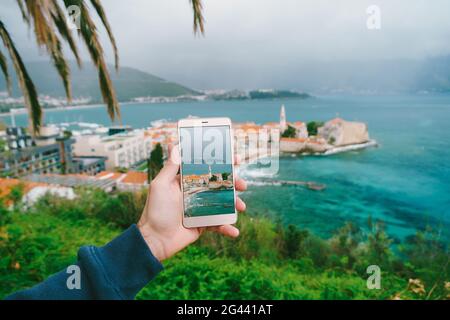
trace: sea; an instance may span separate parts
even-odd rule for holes
[[[189,202],[186,212],[188,216],[216,215],[217,214],[226,214],[230,213],[234,211],[234,192],[231,188],[231,190],[214,190],[201,192],[193,195]]]
[[[191,115],[203,117],[226,116],[237,122],[252,121],[259,123],[279,120],[280,105],[284,104],[288,121],[326,121],[336,117],[368,123],[370,137],[378,142],[378,147],[328,156],[284,156],[280,158],[278,174],[266,178],[258,167],[242,170],[241,175],[249,181],[249,190],[239,195],[246,201],[249,214],[267,216],[308,230],[322,237],[331,237],[345,222],[352,222],[366,228],[368,219],[383,221],[389,235],[395,239],[402,239],[428,227],[432,227],[442,239],[448,242],[450,230],[450,94],[424,94],[420,95],[389,95],[383,96],[351,95],[319,96],[309,99],[290,99],[188,102],[149,104],[128,103],[121,106],[122,123],[136,128],[149,126],[151,122],[159,120],[175,121]],[[45,111],[44,122],[49,123],[74,122],[93,122],[111,126],[105,107],[101,105],[83,109]],[[325,189],[318,191],[299,186],[273,184],[266,179],[311,181],[326,185]],[[15,115],[17,125],[27,125],[26,115]],[[9,124],[11,118],[3,116],[0,120]]]

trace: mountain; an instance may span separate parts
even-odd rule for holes
[[[138,97],[156,96],[173,97],[184,95],[198,95],[199,93],[191,89],[176,83],[168,81],[148,73],[129,67],[121,67],[118,73],[114,70],[113,66],[109,66],[111,77],[114,84],[119,101],[123,102]],[[29,62],[26,66],[37,88],[39,94],[57,97],[65,97],[65,92],[61,80],[54,67],[49,62]],[[93,65],[85,62],[80,70],[74,62],[70,62],[73,97],[90,97],[94,101],[101,101],[101,95],[98,82],[97,72]],[[13,96],[18,97],[22,96],[17,84],[15,76],[10,65],[10,73],[13,74]],[[6,91],[5,81],[3,75],[0,75],[0,91]]]
[[[243,69],[242,64],[234,63],[210,65],[195,68],[196,73],[172,71],[170,77],[193,87],[211,90],[219,88],[231,90],[236,88],[240,90],[258,88],[279,88],[310,93],[314,95],[342,93],[351,94],[371,94],[433,92],[450,93],[450,55],[430,57],[421,59],[389,58],[389,55],[381,56],[377,59],[364,59],[366,58],[344,60],[340,59],[334,59],[331,52],[328,60],[316,60],[313,56],[308,59],[292,58],[288,60],[280,59],[276,62],[264,64],[254,63],[248,63]]]

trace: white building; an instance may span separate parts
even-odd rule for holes
[[[23,196],[22,201],[24,203],[28,206],[35,204],[40,198],[48,194],[50,194],[61,198],[65,198],[71,200],[75,199],[76,195],[73,188],[53,185],[47,186],[37,186],[33,188],[27,193]]]
[[[106,164],[106,170],[111,170],[118,167],[128,168],[137,163],[148,158],[152,149],[152,138],[142,130],[135,130],[131,132],[117,134],[110,136],[89,135],[76,137],[76,141],[73,149],[75,156],[102,156],[107,157]]]
[[[308,138],[308,134],[307,125],[303,122],[299,121],[295,121],[297,122],[289,123],[289,125],[295,128],[296,132],[296,137],[305,139]]]

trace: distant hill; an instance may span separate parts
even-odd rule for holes
[[[302,93],[288,90],[256,90],[248,92],[251,99],[265,99],[286,98],[299,98],[306,99],[311,97],[310,95],[306,93]]]
[[[243,91],[235,89],[230,91],[204,91],[205,95],[210,99],[215,100],[237,100],[260,99],[287,99],[291,98],[306,99],[311,98],[311,95],[306,93],[289,90],[265,89],[261,89],[248,91]]]
[[[119,101],[128,101],[137,97],[157,96],[174,97],[184,95],[199,95],[196,91],[176,83],[168,81],[148,73],[129,67],[121,67],[117,74],[113,67],[109,66],[111,77],[116,89]],[[39,94],[48,95],[55,97],[65,97],[65,92],[61,80],[54,67],[49,62],[30,62],[32,63],[25,63],[38,90]],[[100,101],[101,97],[96,70],[91,63],[84,63],[80,71],[75,63],[71,63],[71,73],[73,97],[90,97],[95,101]],[[9,72],[13,75],[13,96],[18,97],[22,96],[17,83],[12,67]],[[5,81],[3,75],[0,75],[0,91],[6,91]]]

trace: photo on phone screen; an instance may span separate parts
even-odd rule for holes
[[[180,134],[181,156],[182,160],[181,165],[185,217],[194,217],[212,215],[230,214],[235,213],[232,155],[231,144],[230,126],[226,125],[222,126],[192,127],[186,127],[180,128]]]

